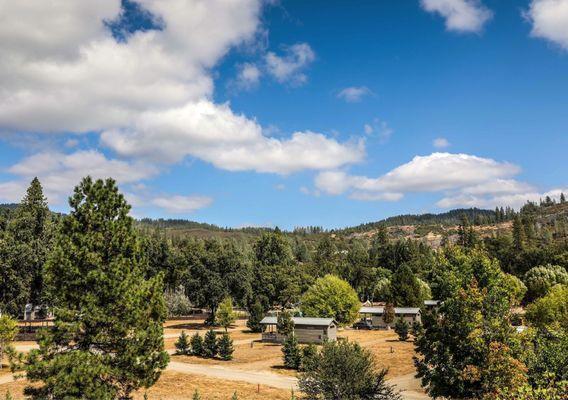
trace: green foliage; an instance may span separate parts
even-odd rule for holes
[[[128,398],[132,392],[141,387],[148,387],[155,383],[168,362],[168,356],[164,349],[162,324],[166,313],[160,276],[145,281],[143,274],[145,260],[139,257],[132,219],[128,215],[130,208],[111,179],[105,181],[86,178],[76,187],[70,202],[71,213],[64,218],[54,249],[45,267],[45,279],[55,318],[55,328],[43,332],[40,337],[38,350],[32,350],[28,357],[26,371],[28,380],[36,384],[26,388],[26,393],[33,398],[97,399]]]
[[[225,328],[225,332],[236,320],[237,316],[233,309],[233,305],[231,297],[226,297],[219,305],[216,314],[216,322],[221,326]]]
[[[333,275],[327,275],[317,280],[303,296],[301,302],[301,309],[304,316],[333,318],[339,325],[343,326],[351,324],[357,319],[359,310],[360,304],[357,294],[351,286],[345,281]]]
[[[232,396],[231,399],[232,400],[238,400],[237,392],[235,391]]]
[[[506,389],[492,396],[490,400],[565,400],[568,396],[568,381],[562,381],[564,382],[555,383],[542,387],[533,387],[527,384],[515,389],[511,390]]]
[[[300,350],[296,336],[293,334],[289,334],[283,344],[282,348],[284,365],[288,368],[297,370],[300,368],[302,360]]]
[[[11,344],[15,338],[18,332],[18,328],[17,321],[12,318],[6,314],[2,314],[0,317],[0,371],[2,368],[2,362],[4,354],[11,349]]]
[[[535,299],[546,295],[546,294],[555,284],[568,284],[568,273],[564,267],[553,265],[547,265],[545,266],[540,266],[533,268],[526,273],[524,279],[526,285],[528,289],[528,297],[531,299]]]
[[[568,331],[561,329],[541,329],[537,330],[529,329],[523,333],[523,359],[528,368],[529,379],[531,384],[535,387],[544,387],[549,386],[551,382],[557,382],[568,381]]]
[[[401,341],[405,341],[408,339],[409,333],[409,324],[403,318],[399,318],[396,323],[395,326],[395,331],[399,337],[400,342]]]
[[[316,345],[312,343],[307,345],[302,348],[301,355],[301,370],[306,371],[314,368],[315,367],[314,363],[316,359],[318,352]]]
[[[224,332],[221,336],[218,341],[217,346],[219,355],[222,360],[228,361],[232,359],[234,350],[233,342],[228,333]]]
[[[211,328],[205,335],[203,346],[203,357],[210,358],[215,358],[217,355],[219,350],[216,336],[216,332]]]
[[[423,334],[424,330],[423,324],[418,321],[414,321],[411,327],[412,335],[416,338]]]
[[[203,339],[200,334],[196,332],[191,338],[190,341],[191,350],[191,354],[199,357],[204,356],[204,344]]]
[[[198,390],[199,389],[195,389],[194,393],[192,397],[192,400],[201,400],[201,397]]]
[[[568,285],[558,285],[549,290],[547,295],[537,300],[526,309],[526,318],[535,326],[542,328],[553,327],[551,326],[557,325],[568,331]]]
[[[513,275],[509,274],[504,274],[503,279],[503,284],[505,289],[509,295],[509,300],[512,305],[516,305],[520,304],[524,297],[527,291],[527,287],[525,285],[520,279]]]
[[[189,342],[189,338],[185,331],[182,331],[178,339],[175,344],[176,352],[176,354],[181,355],[189,355],[191,352],[191,346]]]
[[[264,317],[265,311],[260,301],[256,300],[249,309],[249,317],[247,321],[247,326],[253,333],[261,333],[263,328],[260,322]]]
[[[327,399],[356,400],[372,399],[377,400],[397,400],[402,399],[394,388],[386,383],[386,370],[377,370],[372,354],[358,344],[345,341],[338,342],[327,342],[322,349],[314,358],[312,368],[300,373],[299,385],[307,400]]]
[[[391,282],[392,301],[398,306],[405,307],[420,307],[423,305],[423,301],[426,299],[427,291],[423,286],[418,278],[414,274],[409,266],[405,264],[398,269],[393,275]]]
[[[391,286],[391,282],[389,278],[381,278],[376,283],[373,296],[375,300],[386,301],[392,298]]]
[[[459,289],[450,291],[451,295],[445,298],[444,302],[440,307],[440,318],[436,313],[423,315],[424,332],[416,338],[415,345],[418,356],[414,359],[418,374],[431,397],[468,398],[480,398],[495,392],[495,388],[513,388],[526,380],[524,364],[518,359],[520,351],[515,334],[508,322],[510,313],[508,294],[500,285],[499,275],[494,276],[493,264],[482,259],[479,254],[471,254],[469,260],[458,253],[458,259],[464,263],[460,266],[453,264],[454,269],[476,276],[485,284],[480,288],[477,279],[472,278],[469,283],[457,280],[455,284]]]
[[[393,304],[389,302],[389,303],[386,304],[384,308],[384,312],[382,318],[385,323],[388,327],[393,321],[394,323],[395,315],[395,310]]]
[[[282,335],[287,336],[294,332],[294,323],[290,311],[285,310],[278,314],[277,319],[277,332]]]

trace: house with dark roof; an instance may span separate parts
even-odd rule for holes
[[[377,307],[361,307],[359,313],[364,321],[365,320],[370,321],[374,328],[385,329],[389,327],[383,320],[385,306],[379,306]],[[408,307],[394,307],[395,318],[395,322],[389,325],[393,325],[400,317],[411,325],[413,322],[421,322],[421,312],[420,308]]]
[[[299,343],[315,343],[320,344],[326,341],[335,341],[337,337],[337,323],[331,318],[320,318],[298,317],[293,317],[294,327],[294,333]],[[285,341],[286,337],[277,332],[277,317],[272,316],[268,316],[259,322],[263,326],[262,341],[264,342],[281,343]]]

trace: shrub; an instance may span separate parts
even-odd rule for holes
[[[302,358],[296,337],[293,333],[286,338],[282,348],[284,364],[287,368],[296,369],[296,370],[300,368]]]
[[[232,359],[234,350],[233,342],[228,333],[224,333],[218,341],[218,351],[219,355],[223,360],[228,361]]]
[[[191,354],[195,355],[196,356],[203,356],[204,352],[204,348],[203,339],[199,334],[200,333],[195,333],[191,338],[190,342],[191,348]]]
[[[216,332],[211,328],[206,334],[204,339],[203,348],[203,356],[207,358],[215,358],[218,353],[218,349],[216,336]]]
[[[189,342],[188,335],[184,332],[186,331],[182,331],[179,337],[177,342],[175,343],[176,353],[176,354],[181,355],[186,355],[190,354],[191,350],[191,347]]]
[[[400,341],[405,341],[408,339],[409,329],[409,324],[403,318],[399,318],[396,323],[395,326],[395,331],[398,335]]]
[[[182,287],[181,287],[174,291],[169,291],[165,292],[164,297],[166,304],[168,317],[173,317],[186,316],[190,314],[192,310],[192,306]]]

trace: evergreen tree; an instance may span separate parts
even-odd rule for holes
[[[181,355],[186,355],[190,354],[191,350],[191,347],[189,342],[188,335],[184,332],[186,331],[182,331],[179,337],[177,342],[175,343],[176,353],[176,354]]]
[[[383,317],[382,315],[383,320],[389,329],[390,329],[390,323],[391,325],[395,318],[395,311],[394,307],[392,303],[388,302],[385,306],[384,308]]]
[[[277,321],[277,332],[282,335],[287,336],[294,332],[294,323],[291,315],[289,311],[285,310],[278,314]]]
[[[391,286],[392,300],[397,306],[406,307],[421,307],[425,298],[423,297],[425,293],[422,289],[421,283],[414,274],[409,266],[405,264],[398,269],[393,275],[391,281]]]
[[[395,326],[395,331],[399,337],[400,342],[401,341],[405,341],[408,339],[409,329],[409,324],[403,318],[399,318],[396,323]]]
[[[199,389],[195,389],[194,393],[192,397],[192,400],[201,400],[201,397],[198,390]]]
[[[312,343],[302,348],[301,357],[301,370],[306,371],[314,368],[314,361],[318,353],[318,350],[315,344]]]
[[[458,228],[458,244],[466,248],[470,248],[474,247],[477,242],[477,238],[472,226],[466,214],[463,214],[461,218],[460,224]]]
[[[284,365],[288,368],[296,370],[300,368],[302,359],[296,336],[293,334],[289,334],[284,343],[282,348]]]
[[[562,192],[560,195],[560,203],[562,204],[566,203],[566,198],[564,193]]]
[[[419,337],[423,332],[424,331],[422,323],[418,322],[419,321],[414,321],[411,327],[412,333],[415,338]]]
[[[190,342],[191,348],[191,353],[196,356],[200,357],[204,355],[204,346],[203,339],[200,335],[200,334],[196,332],[191,338]]]
[[[205,335],[203,346],[203,356],[207,358],[215,358],[218,353],[218,348],[216,336],[216,332],[211,328]]]
[[[260,322],[264,317],[265,311],[260,301],[256,300],[249,309],[249,317],[247,321],[247,326],[252,332],[257,333],[262,332],[262,326]]]
[[[64,218],[55,247],[46,265],[46,284],[54,312],[55,324],[53,328],[42,332],[39,342],[39,349],[30,352],[27,362],[26,372],[28,380],[35,384],[26,388],[26,394],[35,399],[57,398],[74,399],[128,399],[135,390],[142,387],[149,387],[155,383],[168,362],[168,354],[164,351],[163,328],[166,313],[160,277],[145,280],[143,275],[145,259],[139,257],[132,218],[128,216],[130,208],[112,179],[94,181],[88,176],[75,189],[70,201],[71,213]]]
[[[233,346],[233,342],[228,333],[224,332],[218,342],[217,346],[218,348],[218,352],[221,359],[227,361],[231,360],[233,357],[234,348]]]
[[[526,241],[526,236],[524,228],[520,216],[516,215],[513,220],[513,243],[514,247],[517,251],[521,251],[524,249]]]

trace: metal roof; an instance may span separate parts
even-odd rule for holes
[[[394,310],[395,310],[395,314],[419,314],[420,312],[420,308],[406,307],[395,307]],[[383,314],[384,312],[384,307],[380,306],[382,307],[361,307],[359,313],[364,314]]]
[[[440,304],[440,300],[425,300],[424,303],[427,306],[436,306]]]
[[[295,325],[300,326],[304,325],[319,326],[328,326],[335,322],[333,318],[321,318],[299,317],[293,317],[292,319]],[[277,325],[277,317],[264,317],[260,322],[260,324],[267,325]]]

